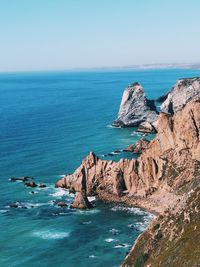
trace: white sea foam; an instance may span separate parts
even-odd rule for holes
[[[95,196],[91,196],[87,198],[89,199],[88,200],[91,202],[96,200],[96,197]]]
[[[90,255],[89,258],[96,258],[96,256],[94,255]]]
[[[116,240],[112,238],[108,238],[104,240],[109,243],[114,241]]]
[[[74,195],[69,193],[69,191],[65,189],[61,188],[57,188],[56,190],[55,188],[56,192],[49,194],[50,196],[57,197],[67,196],[70,197],[74,197]]]
[[[113,228],[108,231],[111,232],[113,234],[118,234],[120,231],[117,229]]]
[[[87,225],[92,223],[92,221],[85,221],[87,222],[83,222],[82,224]]]
[[[98,213],[101,211],[98,209],[91,209],[89,210],[77,210],[76,213],[79,214],[84,215],[88,215]]]
[[[110,128],[114,128],[118,129],[119,128],[123,128],[120,126],[108,125],[105,127]]]
[[[44,239],[62,239],[66,237],[69,237],[70,233],[68,232],[61,232],[53,230],[45,230],[43,231],[37,231],[33,232],[33,236],[38,237]]]
[[[149,214],[147,212],[142,210],[139,208],[131,207],[119,206],[115,206],[110,209],[113,211],[127,211],[125,212],[130,213],[138,215],[145,215]]]
[[[9,210],[0,210],[0,213],[4,213],[8,211]]]
[[[47,206],[51,204],[49,202],[39,203],[23,202],[25,203],[20,203],[19,207],[22,206],[23,207],[27,207],[28,209],[33,208],[44,206]]]
[[[117,244],[119,245],[115,245],[114,248],[127,248],[131,246],[130,244]]]

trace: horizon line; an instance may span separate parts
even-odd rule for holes
[[[145,69],[143,70],[164,69],[171,69],[175,68],[186,69],[200,69],[200,62],[195,62],[197,63],[151,63],[139,64],[120,66],[112,66],[92,67],[76,67],[72,68],[50,69],[32,69],[22,70],[24,69],[18,70],[9,70],[1,71],[0,69],[0,74],[8,73],[12,73],[39,72],[65,72],[72,71],[76,72],[80,71],[81,72],[88,71],[109,70],[107,71],[118,70],[140,70]]]

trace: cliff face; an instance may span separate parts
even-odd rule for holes
[[[178,80],[174,87],[165,95],[158,100],[164,100],[164,101],[161,106],[161,111],[164,112],[170,113],[172,114],[180,110],[190,101],[200,97],[200,78],[189,78],[185,79],[182,79]]]
[[[128,127],[139,126],[139,124],[143,122],[147,122],[153,125],[155,125],[154,124],[158,117],[154,103],[154,101],[150,100],[147,99],[145,95],[144,91],[141,85],[137,83],[135,83],[131,85],[124,91],[122,98],[118,115],[118,118],[114,121],[113,125],[118,126],[124,127]]]
[[[200,126],[200,101],[194,101],[189,103],[183,110],[179,111],[176,115],[172,116],[168,114],[161,113],[159,119],[156,138],[150,142],[147,148],[138,159],[122,159],[118,162],[102,160],[91,152],[83,161],[81,165],[73,174],[69,175],[58,181],[56,185],[77,191],[86,190],[87,195],[97,194],[101,196],[107,194],[116,196],[133,198],[142,197],[143,201],[148,200],[149,203],[159,201],[159,196],[165,192],[166,196],[169,192],[169,199],[163,203],[163,209],[170,205],[170,193],[192,180],[195,170],[196,162],[200,160],[200,138],[199,134]]]
[[[118,162],[102,160],[91,152],[83,161],[79,168],[72,174],[66,176],[57,182],[56,186],[60,186],[78,191],[84,191],[88,195],[97,194],[99,198],[104,200],[124,202],[128,204],[139,206],[150,210],[160,215],[152,222],[144,233],[140,235],[135,244],[125,259],[122,267],[148,267],[169,267],[178,266],[191,267],[200,266],[200,212],[200,112],[200,99],[196,99],[182,106],[173,116],[162,112],[159,116],[156,138],[150,142],[147,147],[138,159],[122,159]]]

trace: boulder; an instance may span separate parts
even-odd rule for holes
[[[200,77],[196,77],[198,78],[193,78],[179,79],[172,89],[166,94],[165,101],[162,103],[161,108],[161,112],[169,113],[173,115],[175,113],[183,108],[186,104],[192,100],[198,99],[200,96]]]
[[[123,94],[117,119],[114,121],[113,126],[118,127],[136,127],[140,125],[140,123],[144,122],[148,122],[153,125],[157,121],[158,117],[158,114],[153,100],[148,100],[146,97],[143,87],[138,83],[134,83],[129,86],[125,90]]]
[[[83,189],[81,192],[77,192],[77,194],[76,195],[73,203],[70,207],[70,208],[81,209],[89,209],[93,207],[93,206],[89,201],[87,197],[86,193]]]

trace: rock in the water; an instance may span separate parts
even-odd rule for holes
[[[155,133],[156,131],[155,127],[150,123],[147,121],[143,122],[139,125],[139,126],[137,130],[138,132],[149,133]]]
[[[139,126],[140,123],[148,121],[152,126],[157,121],[158,117],[158,116],[155,105],[153,100],[149,100],[147,99],[144,91],[142,86],[138,83],[135,83],[131,85],[124,91],[120,106],[118,117],[114,122],[113,125],[117,127],[130,127]]]
[[[13,177],[9,179],[11,182],[22,181],[20,182],[25,182],[29,180],[30,179],[34,179],[32,177],[26,176],[24,177],[19,177],[21,178]]]
[[[67,207],[68,206],[67,203],[64,202],[64,201],[60,201],[56,203],[58,205],[56,206],[63,207]]]
[[[8,206],[11,208],[18,208],[19,205],[15,202],[12,203]]]
[[[81,192],[78,192],[75,198],[73,204],[69,207],[73,208],[80,209],[89,209],[93,207],[93,206],[89,201],[87,197],[86,193],[83,189]]]
[[[24,185],[27,187],[33,187],[31,188],[36,187],[37,187],[37,184],[34,182],[26,182]]]
[[[182,109],[186,104],[192,100],[198,99],[200,96],[200,76],[199,78],[195,78],[179,79],[173,88],[167,93],[167,97],[166,100],[162,103],[161,107],[161,111],[167,113],[173,114]]]
[[[129,152],[137,153],[141,153],[148,148],[149,143],[150,142],[146,139],[143,138],[139,140],[136,144],[132,144],[130,145],[125,149],[124,150],[124,151]]]
[[[44,184],[41,184],[37,187],[41,188],[45,188],[48,187]]]

